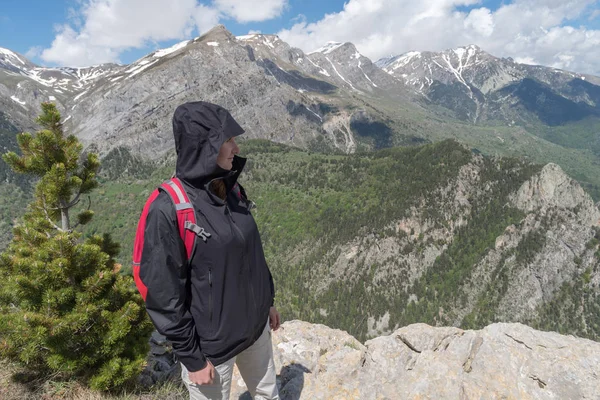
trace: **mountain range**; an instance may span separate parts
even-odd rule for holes
[[[242,182],[258,206],[255,213],[278,289],[277,303],[286,315],[341,328],[363,340],[414,322],[478,328],[497,321],[519,321],[537,327],[599,339],[600,335],[600,211],[591,196],[600,196],[600,78],[497,58],[472,45],[439,53],[413,52],[372,62],[349,43],[329,43],[309,55],[274,36],[259,34],[236,37],[220,26],[199,37],[149,54],[129,65],[108,64],[86,68],[42,68],[10,50],[0,49],[0,146],[15,149],[15,132],[34,129],[40,101],[55,101],[63,116],[64,128],[102,156],[102,186],[92,198],[99,215],[87,228],[89,233],[110,232],[125,246],[131,245],[136,219],[148,193],[173,170],[172,112],[182,102],[200,100],[218,103],[229,109],[246,131],[242,149],[251,156]],[[10,226],[31,183],[18,179],[4,168],[0,193],[2,241],[9,237]],[[129,249],[125,247],[121,262],[127,263]]]
[[[472,45],[439,53],[413,52],[372,62],[349,43],[330,43],[309,54],[290,46],[276,36],[259,34],[235,37],[222,26],[217,26],[203,36],[155,51],[129,65],[108,64],[84,68],[47,68],[36,66],[21,55],[6,49],[0,49],[0,110],[18,130],[33,130],[40,101],[55,101],[64,115],[65,127],[88,145],[94,144],[103,156],[120,146],[145,159],[158,159],[172,148],[170,120],[174,107],[186,101],[203,100],[219,103],[231,110],[246,129],[246,138],[262,138],[306,149],[349,153],[398,145],[408,145],[453,138],[486,154],[524,157],[539,163],[556,162],[581,183],[597,198],[600,194],[600,78],[546,67],[518,64],[511,59],[497,58]]]

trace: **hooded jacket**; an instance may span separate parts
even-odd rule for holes
[[[273,281],[265,259],[259,233],[250,210],[250,204],[237,180],[245,164],[245,159],[235,156],[232,171],[227,171],[217,166],[216,161],[221,146],[227,139],[245,133],[228,111],[218,105],[202,102],[193,102],[180,105],[173,115],[173,130],[177,154],[176,175],[182,182],[196,213],[197,224],[210,234],[206,241],[197,238],[191,259],[188,263],[184,245],[177,228],[177,216],[173,202],[167,193],[161,192],[151,205],[147,216],[140,270],[140,278],[147,288],[146,309],[157,330],[171,342],[175,354],[190,372],[205,368],[207,359],[216,366],[235,356],[253,344],[265,328],[274,295]],[[213,179],[224,179],[227,191],[225,202],[209,189]]]

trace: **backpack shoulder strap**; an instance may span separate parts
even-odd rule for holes
[[[196,236],[193,232],[186,228],[186,225],[192,224],[196,225],[196,217],[194,209],[182,184],[178,178],[175,177],[164,182],[160,185],[159,189],[169,194],[174,204],[176,210],[178,223],[179,232],[185,246],[188,261],[191,260],[195,246]]]
[[[175,177],[164,182],[159,188],[165,191],[169,194],[173,201],[177,212],[178,224],[180,235],[185,245],[188,257],[188,262],[192,258],[195,247],[195,242],[197,237],[201,238],[205,243],[212,235],[197,225],[197,219],[196,214],[183,185],[179,179]]]
[[[134,279],[137,287],[144,300],[146,300],[147,288],[140,278],[140,266],[144,243],[144,234],[148,212],[151,205],[158,196],[161,191],[167,193],[173,202],[176,211],[179,233],[185,247],[188,263],[193,256],[196,245],[196,238],[200,237],[205,243],[212,235],[196,224],[197,221],[195,212],[183,185],[179,179],[174,177],[162,183],[149,197],[143,209],[138,225],[134,242],[133,261],[133,269]]]
[[[140,265],[142,256],[144,241],[144,235],[146,224],[146,220],[150,206],[159,194],[159,190],[155,189],[147,200],[143,208],[137,227],[132,257],[132,269],[135,283],[144,301],[146,300],[147,288],[140,278]]]

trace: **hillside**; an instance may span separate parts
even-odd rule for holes
[[[522,322],[537,327],[596,339],[600,338],[600,253],[600,212],[578,184],[566,176],[556,165],[539,166],[512,159],[489,159],[472,152],[452,140],[413,148],[397,148],[355,155],[329,155],[312,153],[264,141],[245,141],[242,152],[250,158],[242,182],[257,207],[254,211],[277,287],[276,303],[287,320],[297,318],[345,330],[363,340],[414,322],[480,328],[494,322]],[[151,190],[172,173],[172,161],[166,159],[147,180],[137,176],[104,182],[91,200],[98,217],[88,226],[88,232],[110,232],[124,245],[120,259],[127,267],[139,211]],[[112,160],[123,171],[127,161],[117,162]]]
[[[90,199],[98,215],[85,233],[110,232],[124,245],[120,261],[127,267],[137,217],[148,194],[174,170],[170,120],[174,108],[183,102],[200,98],[229,107],[246,130],[243,151],[251,157],[242,181],[257,204],[256,217],[260,226],[268,260],[277,281],[277,303],[285,315],[346,330],[362,340],[414,322],[477,328],[494,322],[513,321],[596,339],[600,336],[598,208],[588,194],[600,195],[600,160],[597,153],[597,79],[547,68],[524,66],[471,48],[373,63],[349,43],[331,43],[308,55],[271,35],[254,35],[236,38],[221,25],[202,36],[150,54],[127,66],[108,65],[79,69],[38,67],[10,50],[0,50],[0,144],[6,149],[15,148],[14,132],[30,129],[40,101],[55,101],[63,113],[65,128],[103,156],[102,185]],[[9,174],[3,166],[0,199],[3,221],[0,227],[0,247],[8,241],[12,222],[23,210],[31,183]],[[421,81],[405,80],[403,69],[410,68]],[[474,108],[477,118],[458,107]]]

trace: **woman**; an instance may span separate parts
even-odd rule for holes
[[[147,215],[139,277],[147,288],[146,307],[149,315],[159,332],[168,338],[182,366],[182,378],[190,393],[190,399],[229,399],[233,364],[237,364],[250,393],[257,399],[278,399],[271,343],[270,329],[277,330],[280,324],[279,314],[273,305],[274,295],[273,281],[265,259],[258,230],[250,211],[252,204],[237,181],[246,161],[236,155],[240,152],[234,138],[244,132],[228,111],[219,106],[204,102],[194,102],[180,105],[173,115],[173,129],[177,155],[176,176],[181,182],[196,213],[196,225],[204,232],[201,240],[197,240],[189,261],[178,228],[176,209],[170,196],[162,191],[151,205]]]

